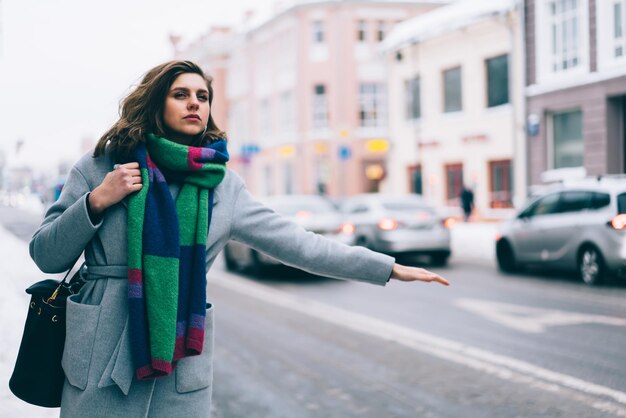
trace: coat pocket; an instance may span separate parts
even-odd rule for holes
[[[66,333],[65,344],[62,359],[62,367],[70,384],[82,390],[86,388],[88,380],[89,372],[101,307],[98,305],[91,305],[80,303],[81,294],[71,295],[67,300]]]
[[[187,357],[179,360],[176,370],[176,389],[178,393],[185,393],[207,388],[212,385],[213,374],[212,365],[214,341],[214,329],[213,306],[207,303],[206,317],[205,322],[205,338],[202,353],[197,356]]]

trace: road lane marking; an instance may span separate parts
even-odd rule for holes
[[[539,389],[557,393],[604,412],[626,417],[626,393],[564,374],[545,369],[523,361],[422,332],[364,315],[352,312],[306,298],[301,297],[261,284],[249,281],[221,270],[219,276],[209,273],[209,279],[212,283],[239,293],[346,328],[382,339],[389,340],[413,349],[511,381],[528,385]]]
[[[587,314],[550,309],[539,308],[475,299],[458,299],[454,303],[459,307],[481,316],[491,321],[515,330],[530,333],[540,333],[545,331],[548,327],[587,324],[599,324],[615,326],[626,326],[626,318]]]

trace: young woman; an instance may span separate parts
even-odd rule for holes
[[[61,410],[62,417],[162,416],[209,417],[211,397],[213,337],[213,309],[206,296],[206,272],[229,239],[236,239],[288,264],[324,276],[357,280],[383,285],[390,279],[447,283],[442,277],[423,269],[395,264],[394,258],[359,247],[349,247],[304,230],[255,201],[239,176],[225,167],[228,157],[224,133],[219,130],[211,117],[212,81],[198,66],[188,61],[172,61],[150,69],[138,87],[122,102],[120,119],[100,140],[93,155],[86,155],[73,166],[59,200],[51,206],[30,244],[30,254],[42,271],[55,274],[68,269],[81,253],[85,252],[87,282],[79,294],[68,298],[66,343],[62,363],[66,375]]]

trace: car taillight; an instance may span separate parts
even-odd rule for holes
[[[378,223],[378,227],[382,230],[393,230],[398,228],[399,224],[395,219],[388,218],[384,218]]]
[[[345,223],[341,225],[339,232],[345,234],[350,235],[354,234],[355,230],[355,226],[353,224],[349,223]]]
[[[608,223],[608,225],[617,230],[621,230],[626,228],[626,214],[619,214],[611,219]]]
[[[443,219],[443,224],[447,229],[451,229],[456,224],[456,220],[453,218],[451,217],[444,220]]]
[[[306,211],[302,210],[304,211],[298,211],[295,216],[298,218],[307,218],[313,215],[312,214],[310,211]]]

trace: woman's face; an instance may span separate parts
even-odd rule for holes
[[[165,101],[163,118],[169,139],[185,144],[190,144],[194,137],[202,133],[207,125],[210,111],[209,98],[209,94],[206,82],[200,75],[193,73],[185,73],[178,76],[171,85],[166,97]]]

